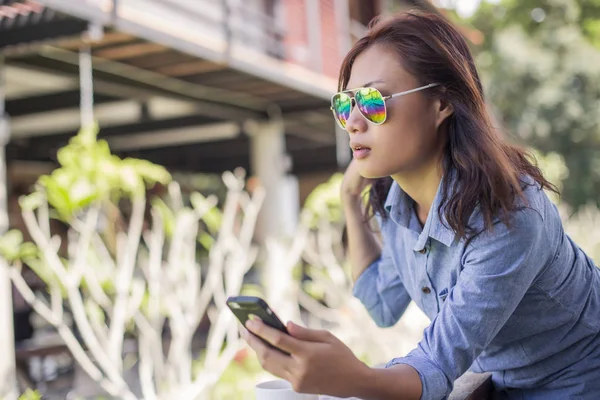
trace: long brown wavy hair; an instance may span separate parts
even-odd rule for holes
[[[444,123],[447,127],[448,141],[443,157],[444,178],[442,184],[442,200],[437,211],[442,219],[442,208],[448,226],[462,238],[467,238],[474,233],[474,227],[469,226],[469,219],[478,206],[484,221],[484,229],[490,229],[496,218],[510,226],[509,213],[517,208],[516,196],[524,200],[523,191],[527,184],[522,178],[529,175],[539,187],[558,193],[557,188],[544,178],[533,157],[529,152],[504,140],[493,125],[485,103],[482,85],[472,56],[466,41],[454,26],[442,17],[435,14],[414,12],[408,12],[383,20],[375,20],[370,24],[368,33],[354,45],[343,61],[338,84],[340,90],[346,90],[355,58],[372,45],[381,44],[396,50],[402,65],[410,73],[415,76],[421,85],[436,82],[442,85],[429,90],[430,95],[436,96],[452,105],[454,112]],[[393,181],[391,177],[376,179],[370,190],[367,211],[368,219],[376,213],[385,217],[384,203]],[[450,170],[455,176],[453,184],[449,184]]]

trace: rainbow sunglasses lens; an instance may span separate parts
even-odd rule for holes
[[[342,129],[346,129],[346,124],[351,112],[352,106],[352,98],[346,93],[341,92],[334,95],[331,100],[333,113],[336,120]]]
[[[355,101],[358,108],[362,115],[369,121],[375,124],[382,124],[386,119],[386,110],[385,101],[379,91],[374,88],[363,88],[356,90],[354,96],[354,100],[346,93],[342,92],[335,94],[331,99],[333,113],[336,120],[342,129],[346,129],[347,120],[349,119],[352,108],[352,103]]]
[[[355,101],[361,113],[366,119],[375,124],[382,124],[386,119],[386,109],[385,102],[381,94],[377,89],[371,88],[360,88],[355,94]]]

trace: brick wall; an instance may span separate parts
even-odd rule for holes
[[[286,56],[287,60],[310,68],[312,63],[309,45],[309,39],[307,29],[307,12],[305,0],[283,0],[286,36],[284,41],[286,48]],[[333,78],[337,78],[342,59],[340,52],[339,33],[341,27],[337,27],[335,4],[336,0],[319,0],[319,21],[311,21],[311,27],[321,30],[320,51],[321,61],[320,69],[322,73]]]
[[[284,9],[283,13],[285,21],[285,38],[284,40],[286,52],[285,50],[287,60],[305,66],[309,65],[308,45],[307,22],[305,0],[282,0]]]
[[[337,26],[335,4],[335,0],[320,0],[321,47],[322,67],[322,71],[325,75],[337,78],[342,60],[340,52],[339,33],[342,28]]]

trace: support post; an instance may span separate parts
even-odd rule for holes
[[[94,125],[94,112],[93,89],[93,72],[91,52],[91,48],[88,46],[80,50],[79,57],[80,92],[80,105],[81,127],[82,129],[89,128]]]
[[[268,237],[279,237],[293,234],[295,230],[299,211],[298,179],[288,173],[291,168],[291,159],[286,153],[284,127],[283,121],[278,119],[272,119],[266,122],[255,122],[247,123],[245,129],[250,137],[250,158],[251,172],[266,190],[266,196],[257,225],[257,239],[262,242]]]
[[[344,170],[349,164],[352,158],[351,152],[349,144],[349,137],[348,132],[340,128],[335,123],[336,145],[336,156],[338,168]]]
[[[251,129],[246,129],[251,138],[251,165],[252,173],[266,190],[266,196],[258,219],[255,239],[265,247],[266,253],[264,254],[260,278],[264,285],[266,300],[271,304],[277,304],[277,309],[281,318],[299,320],[298,305],[287,300],[295,297],[290,295],[295,287],[294,283],[291,279],[293,265],[289,265],[287,254],[289,241],[296,232],[300,209],[299,202],[299,188],[298,179],[289,173],[291,166],[291,161],[285,150],[284,123],[279,117],[266,122],[258,123],[254,122],[249,125]]]
[[[8,400],[14,400],[18,398],[16,375],[13,318],[12,289],[6,260],[0,256],[0,369],[0,398]],[[0,54],[0,235],[4,234],[8,229],[7,188],[5,147],[8,143],[10,135],[9,119],[5,112],[4,69],[4,58]]]

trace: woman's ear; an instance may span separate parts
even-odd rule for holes
[[[436,102],[436,109],[437,113],[436,122],[436,128],[440,127],[444,121],[454,113],[454,110],[452,104],[446,100],[438,99]]]

